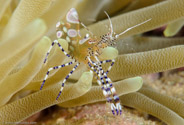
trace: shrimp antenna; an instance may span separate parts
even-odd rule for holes
[[[130,30],[143,24],[151,20],[151,18],[143,22],[138,24],[126,29],[126,30],[119,34],[114,37],[117,38]]]
[[[78,17],[75,16],[77,15],[73,15],[73,17],[77,20],[79,20],[79,22],[91,35],[94,36],[94,35],[85,24],[81,22],[78,18]]]
[[[94,35],[85,24],[80,21],[80,25],[81,24],[93,37]]]
[[[110,34],[111,40],[113,38],[112,35],[114,31],[113,32],[113,27],[112,22],[110,18],[110,17],[106,11],[104,11],[104,12],[107,16],[109,20],[110,24]]]

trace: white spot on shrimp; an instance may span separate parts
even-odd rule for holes
[[[71,8],[67,14],[66,17],[67,21],[71,23],[78,24],[79,24],[79,19],[78,14],[75,8]]]
[[[56,28],[58,28],[61,24],[62,23],[58,22],[56,24]]]
[[[88,40],[90,39],[88,37],[87,39],[83,39],[79,41],[79,44],[83,44],[84,43]]]
[[[63,34],[63,32],[61,31],[57,31],[56,35],[57,33],[57,38],[61,38]]]
[[[77,31],[74,29],[69,29],[67,33],[69,37],[76,37],[77,35]]]
[[[66,39],[69,43],[70,42],[70,38],[67,36],[66,35]]]
[[[66,34],[67,32],[67,28],[65,27],[63,27],[63,30]]]

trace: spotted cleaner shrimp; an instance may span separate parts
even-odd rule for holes
[[[61,94],[64,87],[66,81],[70,76],[82,62],[87,66],[89,70],[97,76],[96,78],[97,82],[101,87],[103,94],[106,98],[107,102],[110,103],[113,115],[118,114],[122,115],[122,107],[120,103],[119,97],[116,93],[116,91],[111,80],[107,75],[108,73],[111,69],[115,62],[115,59],[109,60],[100,61],[98,57],[102,54],[102,49],[115,44],[115,40],[121,35],[125,33],[131,29],[143,24],[151,20],[151,19],[145,21],[141,23],[127,29],[121,33],[119,34],[115,34],[113,30],[113,28],[111,20],[108,14],[105,12],[109,20],[110,24],[109,32],[104,35],[101,36],[98,40],[93,34],[79,19],[78,14],[75,8],[71,8],[66,15],[66,17],[64,21],[59,21],[56,25],[56,33],[57,39],[53,41],[47,53],[44,62],[45,64],[46,62],[49,54],[55,43],[67,57],[72,59],[72,61],[65,64],[64,64],[50,68],[48,70],[40,88],[40,91],[43,87],[43,86],[47,79],[50,72],[51,71],[55,69],[59,69],[73,64],[76,63],[76,64],[70,72],[64,79],[61,85],[61,88],[58,95],[55,100],[57,100]],[[66,39],[69,45],[69,53],[66,52],[58,41],[60,38]],[[81,37],[80,32],[80,25],[81,25],[88,30],[90,34],[86,34],[84,38]],[[112,64],[108,67],[107,71],[104,71],[101,65],[106,63],[110,63]]]

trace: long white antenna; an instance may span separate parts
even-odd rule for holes
[[[89,32],[93,37],[94,35],[85,24],[81,22],[78,18],[78,17],[75,16],[77,15],[71,15],[77,20],[79,20],[79,23],[86,29],[88,30],[86,31],[90,31]]]
[[[115,35],[115,38],[117,38],[121,35],[122,35],[128,31],[132,29],[145,23],[151,20],[151,18],[141,23],[131,27],[127,29],[121,33],[117,35]]]
[[[109,20],[110,24],[110,32],[111,30],[110,36],[112,39],[112,35],[114,31],[113,30],[112,22],[107,12],[105,10],[104,12],[107,16]]]
[[[88,32],[93,36],[95,35],[90,31],[88,27],[80,21],[80,24],[86,29],[87,29]]]

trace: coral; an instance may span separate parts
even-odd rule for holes
[[[65,0],[35,0],[9,1],[3,1],[3,6],[0,5],[0,56],[0,123],[7,122],[19,122],[35,113],[40,111],[52,105],[57,104],[64,107],[69,107],[82,105],[106,100],[105,99],[100,88],[93,82],[93,76],[90,72],[86,72],[86,66],[80,66],[76,72],[67,83],[59,100],[55,100],[60,87],[60,82],[72,68],[71,66],[63,69],[51,72],[43,90],[38,92],[40,85],[48,68],[54,66],[62,64],[68,61],[57,47],[52,51],[47,64],[43,65],[43,60],[51,42],[55,37],[54,27],[57,21],[64,18],[64,16],[69,9],[73,7],[79,9],[79,15],[84,19],[84,23],[89,24],[89,29],[98,37],[103,34],[107,33],[109,22],[102,13],[105,9],[111,16],[114,29],[117,34],[128,28],[151,18],[149,22],[133,29],[120,37],[117,46],[119,53],[117,57],[117,50],[113,48],[107,48],[102,55],[100,59],[116,58],[116,62],[109,76],[114,81],[114,85],[121,100],[122,104],[131,107],[144,111],[155,116],[169,124],[183,124],[184,122],[182,109],[184,105],[183,101],[161,94],[147,87],[142,87],[142,81],[141,77],[134,77],[144,74],[159,72],[184,66],[183,47],[183,38],[173,38],[147,37],[138,35],[132,36],[138,34],[169,24],[164,33],[168,36],[176,34],[183,24],[177,20],[182,20],[184,13],[184,0],[175,0],[159,1],[151,0],[147,4],[146,0],[137,0],[140,5],[131,0],[126,2],[110,1],[103,2],[96,0],[93,4],[91,1]],[[60,44],[67,50],[68,45],[65,40],[60,40]],[[85,8],[90,4],[97,5],[97,10]],[[81,29],[82,34],[86,33],[86,29]],[[25,95],[24,99],[16,97]],[[109,53],[113,54],[109,57]],[[91,18],[93,20],[86,20]]]

